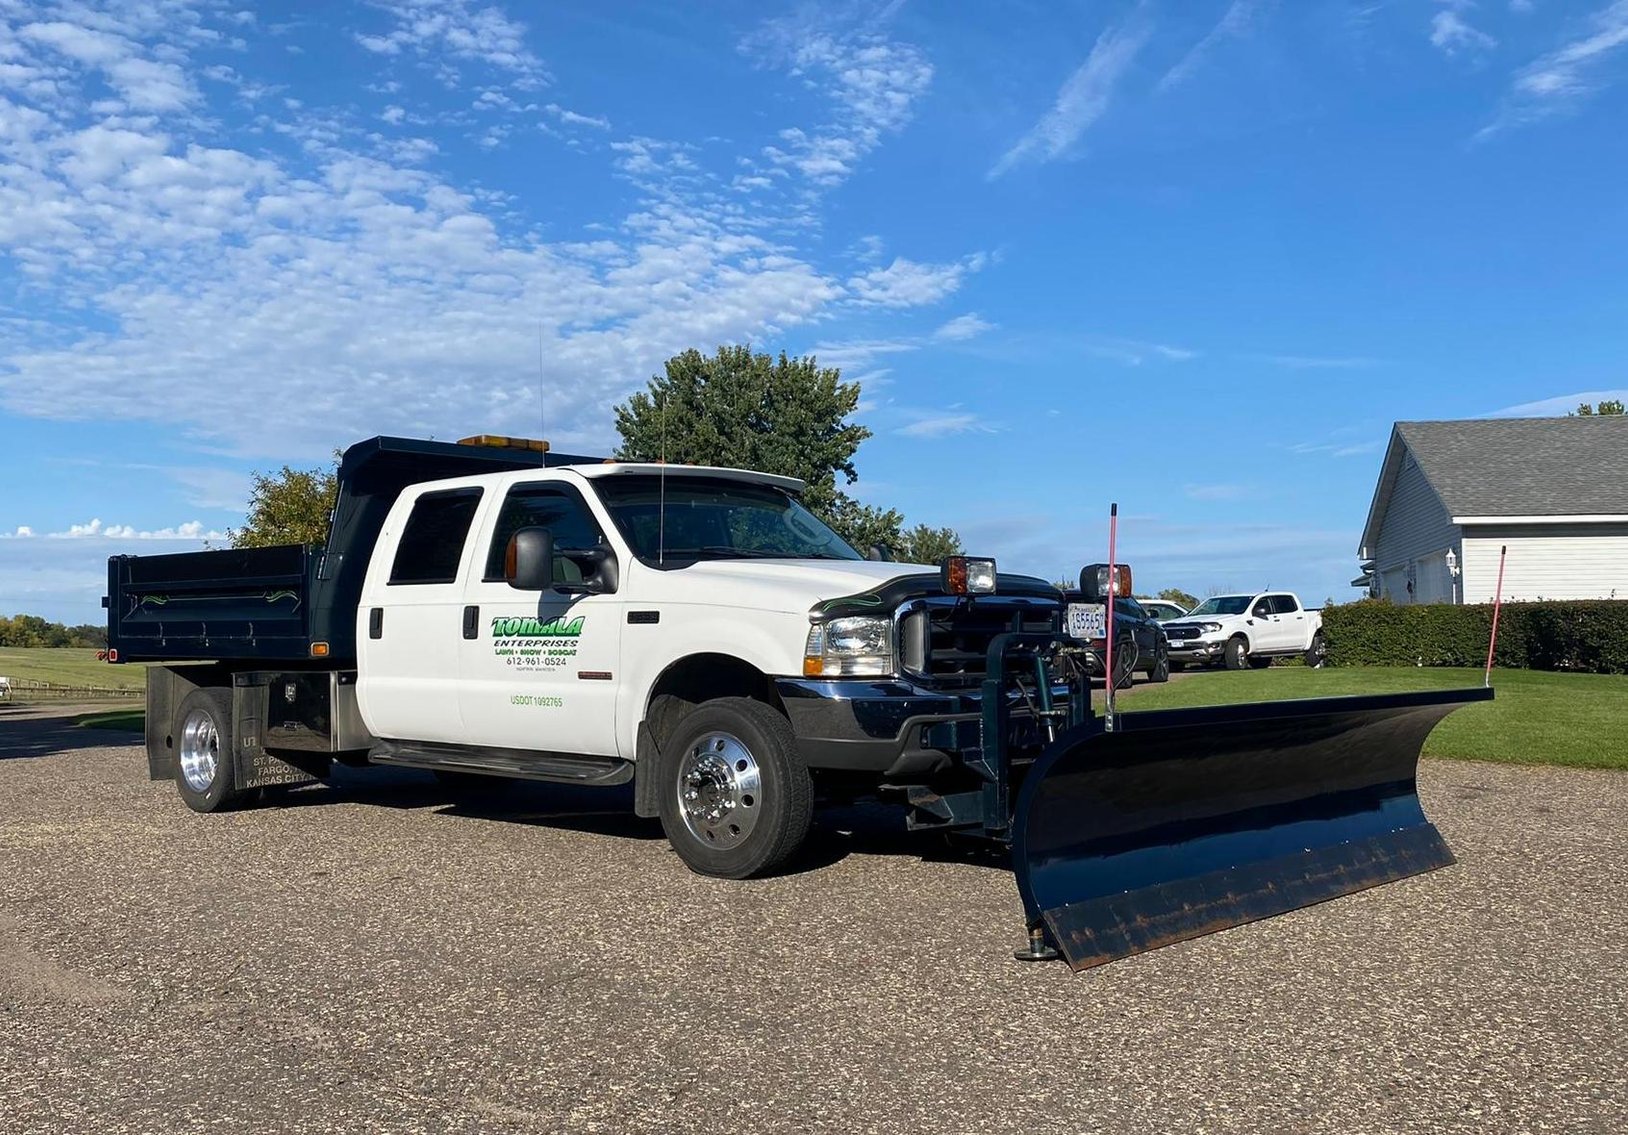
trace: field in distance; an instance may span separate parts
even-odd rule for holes
[[[88,648],[28,648],[0,647],[0,675],[11,679],[13,699],[28,696],[28,691],[19,688],[19,679],[44,682],[54,687],[83,689],[88,688],[139,691],[145,688],[146,667],[131,665],[114,665],[97,659],[96,650]]]

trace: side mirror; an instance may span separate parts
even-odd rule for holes
[[[554,585],[554,556],[552,535],[547,529],[534,527],[520,529],[511,537],[505,552],[504,577],[508,584],[515,589],[531,591],[551,590]]]
[[[1270,612],[1265,604],[1259,604],[1253,609],[1252,616],[1256,618],[1265,618],[1269,616]]]
[[[871,544],[866,556],[867,561],[882,562],[892,562],[894,558],[891,548],[887,545],[879,543]]]
[[[1110,593],[1118,597],[1128,597],[1133,593],[1131,568],[1125,564],[1115,564],[1113,586],[1110,588],[1109,567],[1105,564],[1092,564],[1082,569],[1079,581],[1083,602],[1104,602]]]

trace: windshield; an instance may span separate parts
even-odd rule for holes
[[[807,558],[857,560],[863,558],[788,492],[770,485],[724,479],[669,474],[665,479],[665,504],[660,477],[649,475],[614,476],[596,479],[596,488],[620,531],[641,559],[688,562],[700,559],[766,558]]]
[[[1206,600],[1187,614],[1191,616],[1214,615],[1235,615],[1242,614],[1248,609],[1252,596],[1215,596]]]

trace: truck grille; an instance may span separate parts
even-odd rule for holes
[[[1184,626],[1165,624],[1164,628],[1167,638],[1173,642],[1196,638],[1201,634],[1201,628],[1194,626]]]
[[[975,685],[983,680],[987,667],[987,652],[992,638],[1005,632],[1050,633],[1055,628],[1056,606],[1042,601],[1003,600],[934,600],[915,603],[900,620],[901,652],[904,669],[912,675],[950,686]]]

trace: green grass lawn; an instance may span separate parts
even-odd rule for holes
[[[1493,671],[1494,702],[1458,708],[1433,730],[1424,748],[1425,756],[1593,768],[1628,769],[1628,676],[1554,673],[1518,670]],[[1460,688],[1482,685],[1481,670],[1445,668],[1332,668],[1275,667],[1257,671],[1202,671],[1165,685],[1139,684],[1128,694],[1121,694],[1120,706],[1125,711],[1302,698]]]
[[[126,731],[142,733],[144,729],[144,710],[140,708],[129,708],[83,715],[75,719],[74,724],[80,727]]]
[[[132,665],[115,665],[97,660],[95,649],[63,648],[22,648],[0,647],[0,674],[12,679],[25,678],[48,682],[52,685],[140,690],[145,688],[145,667]],[[26,692],[14,690],[14,696],[26,696]]]

